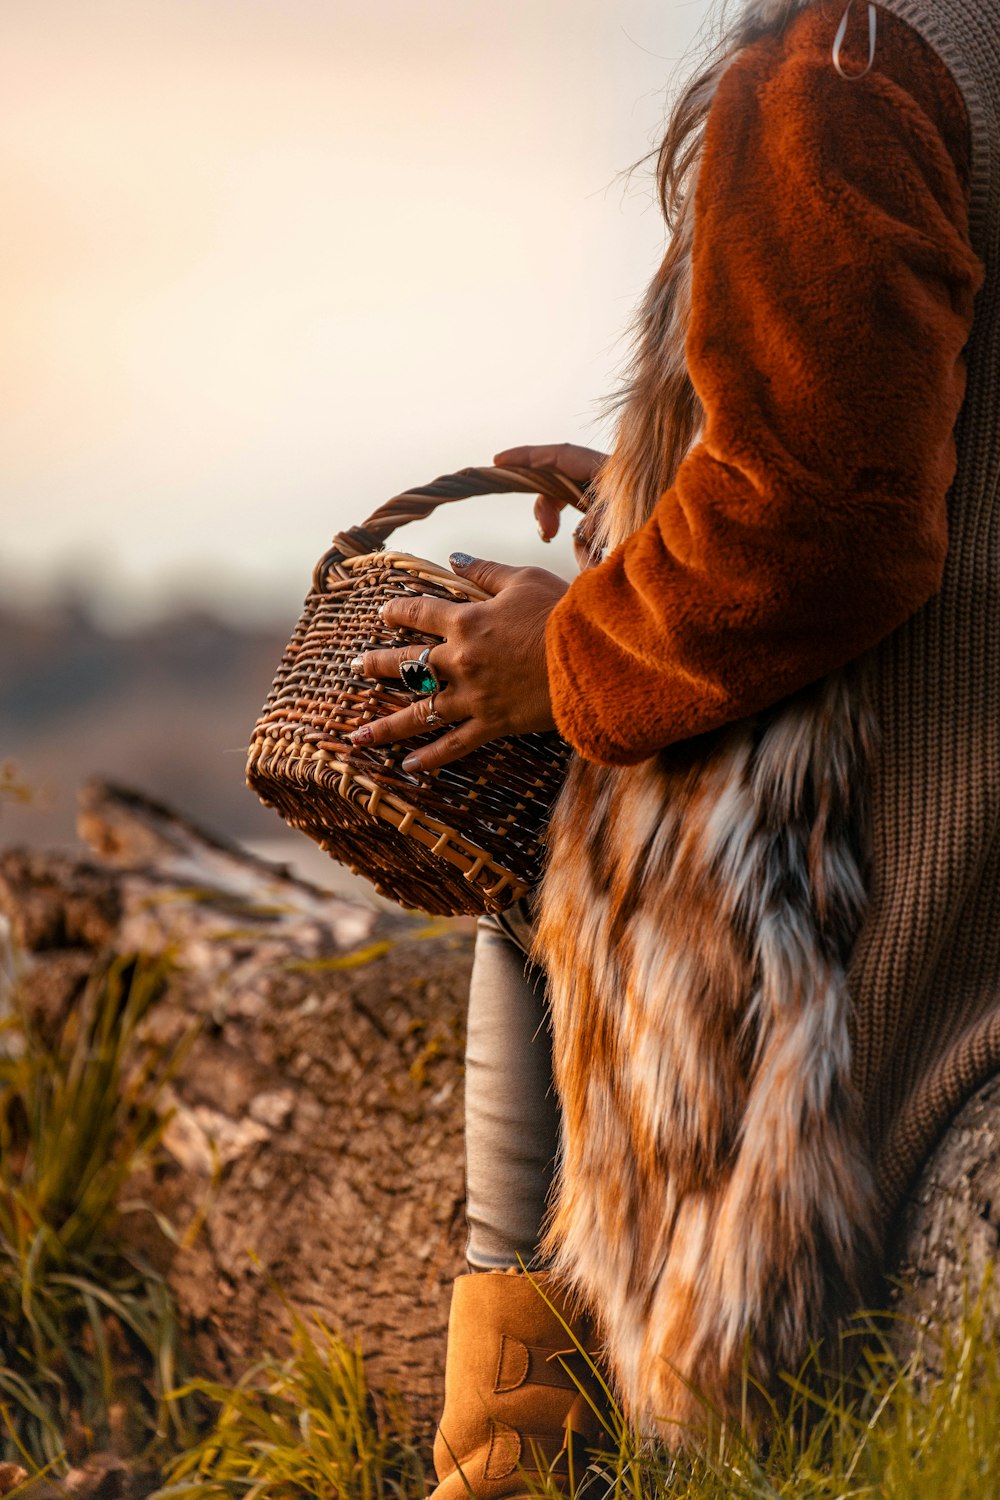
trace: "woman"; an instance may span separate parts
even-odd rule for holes
[[[613,454],[601,465],[578,450],[508,450],[499,462],[547,462],[595,483],[598,562],[567,587],[554,575],[456,556],[454,566],[493,595],[484,605],[394,602],[385,617],[442,636],[430,659],[446,685],[433,705],[450,727],[411,760],[425,773],[493,737],[556,726],[578,753],[552,823],[547,871],[535,904],[481,928],[473,983],[467,1104],[471,1274],[456,1285],[439,1461],[442,1496],[475,1494],[514,1495],[534,1442],[548,1458],[587,1412],[547,1357],[566,1337],[518,1266],[542,1267],[541,1287],[574,1294],[593,1315],[618,1390],[643,1427],[679,1443],[703,1411],[695,1388],[724,1413],[739,1414],[744,1363],[766,1389],[871,1293],[887,1228],[912,1176],[953,1111],[1000,1066],[1000,551],[997,268],[1000,263],[1000,41],[979,0],[893,0],[864,8],[749,0],[712,65],[681,97],[660,152],[660,184],[674,236],[640,314],[634,364]],[[556,1121],[547,1081],[541,988],[522,981],[519,942],[545,970],[562,1138],[550,1219],[542,1225]],[[356,735],[380,744],[423,728],[422,701]],[[399,651],[366,656],[371,675],[397,675]]]

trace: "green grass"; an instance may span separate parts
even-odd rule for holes
[[[135,1449],[165,1447],[188,1439],[186,1406],[165,1396],[178,1383],[176,1318],[164,1279],[128,1246],[128,1216],[150,1210],[127,1196],[136,1169],[154,1155],[166,1119],[159,1109],[160,1090],[181,1059],[140,1044],[139,1024],[163,986],[165,964],[118,961],[99,967],[54,1041],[47,1042],[16,1001],[0,1025],[0,1429],[3,1458],[58,1469],[65,1464],[67,1445],[78,1453],[127,1439]]]
[[[216,1404],[215,1422],[199,1442],[168,1464],[158,1500],[220,1500],[224,1497],[254,1496],[254,1500],[280,1500],[293,1496],[337,1497],[341,1500],[418,1500],[428,1489],[421,1456],[413,1442],[404,1406],[391,1398],[375,1398],[369,1390],[359,1349],[349,1347],[316,1318],[308,1321],[291,1309],[292,1351],[287,1359],[265,1358],[232,1387],[196,1380],[181,1390],[180,1396],[195,1394]]]
[[[868,1325],[865,1356],[851,1380],[831,1381],[815,1365],[787,1383],[786,1397],[766,1447],[753,1444],[740,1431],[718,1432],[707,1453],[677,1460],[637,1438],[616,1408],[607,1420],[603,1450],[584,1474],[576,1474],[570,1490],[582,1500],[842,1500],[996,1500],[1000,1495],[1000,1348],[984,1330],[980,1307],[974,1305],[953,1337],[944,1337],[940,1358],[944,1378],[929,1385],[891,1355],[882,1330]],[[201,1441],[171,1462],[156,1500],[290,1500],[294,1495],[348,1500],[411,1499],[425,1494],[420,1455],[410,1440],[405,1417],[397,1405],[377,1406],[367,1390],[362,1359],[325,1328],[293,1314],[293,1350],[289,1359],[265,1359],[232,1388],[195,1381],[189,1388],[215,1404],[216,1419]],[[557,1482],[533,1479],[524,1489],[539,1496],[560,1494]]]
[[[944,1340],[941,1380],[927,1386],[913,1365],[900,1365],[875,1329],[858,1372],[849,1382],[830,1382],[809,1373],[788,1382],[790,1406],[778,1420],[765,1451],[757,1450],[737,1432],[722,1436],[712,1450],[694,1462],[671,1466],[657,1459],[643,1478],[659,1494],[682,1500],[848,1500],[993,1500],[1000,1495],[1000,1354],[995,1341],[984,1333],[980,1307],[969,1310],[962,1328]]]

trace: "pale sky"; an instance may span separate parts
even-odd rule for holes
[[[615,176],[656,141],[669,84],[706,11],[705,0],[45,0],[5,0],[0,11],[0,509],[0,588],[44,592],[74,577],[94,581],[115,619],[159,609],[168,597],[208,595],[232,610],[293,614],[328,538],[396,491],[519,442],[569,440],[601,446],[595,403],[614,386],[624,327],[664,247],[648,168],[626,184]],[[539,561],[528,498],[474,502],[398,535],[403,548],[443,561],[449,549]],[[550,565],[566,568],[569,549],[551,548]]]

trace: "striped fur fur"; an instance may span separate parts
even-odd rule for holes
[[[751,1377],[773,1390],[779,1370],[798,1368],[811,1343],[864,1300],[868,1268],[877,1263],[871,1178],[851,1079],[846,966],[864,905],[863,786],[870,728],[862,696],[848,675],[839,673],[763,717],[631,767],[608,769],[577,759],[553,820],[537,942],[549,978],[557,1085],[563,1110],[562,1157],[547,1246],[556,1268],[599,1315],[611,1366],[631,1415],[676,1445],[704,1416],[703,1396],[725,1415],[739,1415],[746,1350]]]

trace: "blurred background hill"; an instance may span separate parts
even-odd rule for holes
[[[4,267],[0,291],[0,761],[13,760],[38,794],[34,807],[4,809],[0,838],[46,846],[73,841],[73,788],[93,772],[121,779],[226,833],[258,843],[282,838],[282,825],[243,788],[243,749],[318,558],[332,535],[399,490],[517,443],[571,441],[604,448],[610,437],[599,403],[618,386],[628,320],[663,251],[664,231],[649,165],[623,176],[660,139],[668,93],[708,11],[706,0],[508,0],[335,0],[4,0],[4,98],[0,113],[0,200],[4,208]],[[443,561],[450,548],[571,571],[569,544],[538,544],[527,497],[469,502],[400,536],[404,548]]]
[[[281,823],[242,785],[245,745],[287,635],[279,625],[236,626],[203,609],[178,611],[124,634],[103,629],[83,598],[56,606],[0,607],[0,720],[3,757],[13,759],[34,794],[30,805],[4,807],[3,840],[39,846],[71,846],[75,840],[75,790],[87,775],[94,773],[140,787],[222,834],[259,844],[284,838]]]

